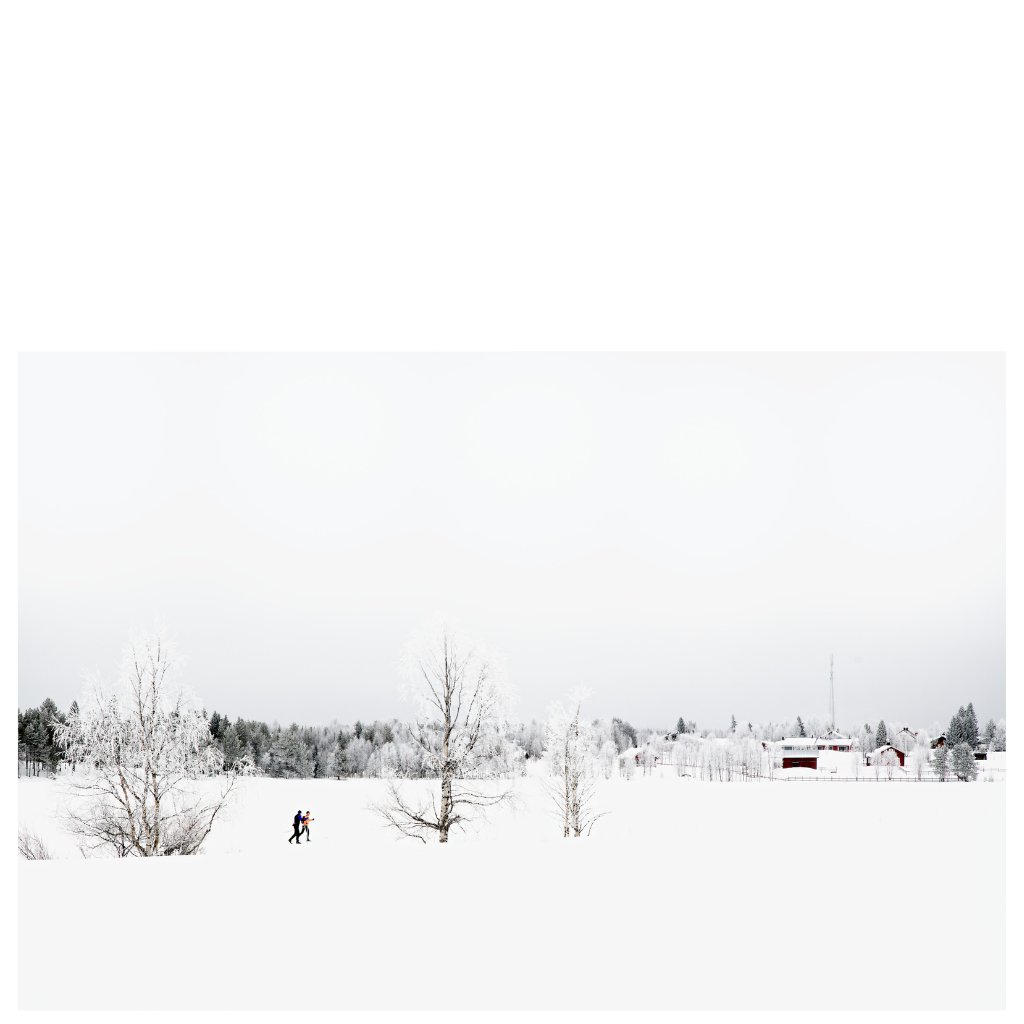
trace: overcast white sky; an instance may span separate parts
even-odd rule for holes
[[[288,723],[398,715],[396,658],[405,635],[439,610],[505,653],[527,720],[576,682],[594,689],[593,712],[660,727],[683,715],[706,727],[827,712],[829,653],[835,654],[837,719],[847,726],[882,717],[927,725],[971,699],[982,719],[1005,715],[1005,365],[1003,356],[739,355],[30,355],[20,359],[20,568],[19,704],[33,706],[49,694],[64,708],[79,691],[84,669],[112,674],[130,624],[164,616],[190,660],[189,680],[210,710]]]

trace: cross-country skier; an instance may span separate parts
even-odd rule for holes
[[[300,828],[302,824],[302,813],[300,809],[296,814],[293,820],[293,835],[288,839],[289,845],[293,840],[297,840],[297,844],[301,844],[300,832]]]

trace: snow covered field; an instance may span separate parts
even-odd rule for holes
[[[216,826],[202,857],[82,861],[55,822],[60,783],[39,778],[19,780],[19,822],[38,833],[61,860],[19,863],[19,1004],[22,1009],[285,1009],[304,991],[306,1008],[501,1009],[853,1008],[1004,1008],[1006,935],[1005,784],[698,782],[662,769],[657,776],[600,782],[597,802],[607,811],[588,840],[562,840],[537,777],[522,780],[519,812],[501,811],[474,836],[455,835],[448,847],[394,840],[367,807],[384,792],[380,780],[319,781],[247,780],[230,816]],[[298,808],[313,810],[312,843],[289,847],[290,820]],[[90,941],[70,944],[53,941],[58,914]]]

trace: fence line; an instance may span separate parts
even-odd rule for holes
[[[684,770],[682,777],[694,778],[699,781],[717,781],[721,782],[746,781],[825,782],[868,782],[872,783],[905,782],[931,782],[938,783],[959,781],[953,772],[945,779],[938,778],[933,775],[918,778],[902,770],[900,775],[893,775],[890,779],[882,770],[876,778],[872,769],[869,765],[865,774],[854,777],[842,776],[818,769],[803,769],[817,771],[816,776],[789,776],[782,774],[793,769],[776,769],[773,775],[764,774],[752,775],[733,769],[732,774],[735,778],[711,778],[705,779],[703,773]],[[984,776],[1005,773],[1005,768],[978,769],[977,781],[981,781]],[[671,763],[666,763],[657,766],[661,768],[677,768],[681,766]],[[686,765],[683,769],[688,769],[692,766]]]

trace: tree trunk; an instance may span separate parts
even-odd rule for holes
[[[439,824],[439,842],[444,843],[448,842],[448,825],[451,802],[451,784],[450,779],[442,779],[442,795],[441,812]]]
[[[439,842],[444,843],[448,842],[449,817],[451,809],[451,781],[449,761],[449,741],[452,725],[451,721],[450,696],[446,688],[446,695],[444,733],[442,753],[443,757],[442,766],[442,796],[441,811],[439,823]],[[446,665],[446,680],[447,678],[447,663]]]

